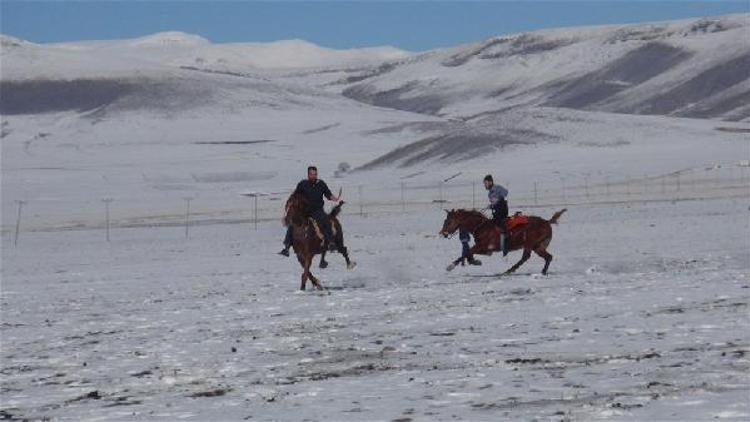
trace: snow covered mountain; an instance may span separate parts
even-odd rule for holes
[[[394,63],[383,71],[360,75],[356,84],[346,84],[343,95],[376,105],[426,113],[471,119],[477,115],[522,106],[548,106],[607,112],[709,118],[738,121],[750,118],[750,15],[732,15],[727,17],[649,24],[538,31],[494,38],[466,46],[429,52],[410,59]]]
[[[39,45],[4,36],[2,40],[2,80],[5,93],[0,108],[4,114],[22,114],[75,106],[83,108],[107,104],[125,96],[148,97],[144,92],[195,96],[195,73],[209,74],[204,89],[212,92],[211,85],[223,86],[222,76],[244,77],[239,86],[281,97],[290,90],[277,86],[291,82],[296,89],[313,87],[377,106],[428,114],[470,119],[478,115],[523,106],[547,106],[619,113],[665,115],[742,121],[750,118],[750,15],[732,15],[723,17],[650,24],[547,30],[492,38],[475,44],[414,54],[389,47],[338,51],[324,48],[299,40],[259,43],[213,44],[201,37],[178,32],[165,32],[131,40],[83,42]],[[39,90],[49,93],[63,90],[72,97],[67,106],[46,97]],[[177,103],[138,101],[143,105],[171,110],[180,107]],[[161,84],[183,78],[190,87],[186,93],[183,84]]]

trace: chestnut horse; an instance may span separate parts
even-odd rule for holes
[[[316,229],[305,211],[308,202],[301,193],[293,193],[286,202],[284,221],[285,225],[291,225],[293,237],[292,247],[303,270],[300,289],[304,291],[308,278],[318,290],[325,290],[318,280],[310,271],[314,255],[321,254],[320,268],[324,268],[328,265],[325,260],[326,249],[324,251],[322,234]],[[344,256],[348,269],[352,269],[356,264],[348,258],[348,249],[344,246],[343,231],[341,225],[337,217],[344,203],[343,201],[332,209],[328,215],[330,221],[333,225],[334,241],[338,251]]]
[[[523,254],[520,260],[503,274],[509,274],[515,271],[530,258],[532,251],[544,259],[545,263],[542,273],[546,275],[550,264],[553,258],[546,250],[552,238],[552,230],[551,225],[556,223],[566,209],[562,209],[554,214],[549,221],[536,216],[529,216],[526,224],[511,230],[508,246],[509,251],[523,249]],[[490,255],[494,252],[501,251],[499,242],[500,236],[500,229],[480,211],[459,209],[450,211],[446,210],[447,215],[440,233],[446,238],[461,229],[471,233],[476,243],[471,249],[472,254]],[[452,263],[447,269],[451,270],[456,266]]]

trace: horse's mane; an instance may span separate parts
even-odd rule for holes
[[[307,198],[300,192],[293,192],[289,197],[286,202],[286,206],[288,207],[293,204],[296,203],[298,207],[294,211],[299,213],[304,212],[305,208],[307,205]],[[341,211],[341,209],[345,202],[341,201],[335,206],[334,206],[328,214],[330,218],[337,218]]]
[[[290,195],[288,199],[288,201],[292,201],[291,200],[296,198],[297,200],[306,201],[304,196],[301,192],[297,191],[293,191]]]
[[[304,216],[304,211],[307,204],[307,201],[304,195],[300,192],[295,191],[290,195],[285,204],[285,208],[287,213],[291,212],[292,218],[300,218]]]
[[[299,203],[303,208],[307,204],[307,200],[305,196],[300,192],[295,191],[290,195],[286,202],[287,206],[288,206],[295,202]]]
[[[454,212],[472,216],[475,217],[480,217],[484,219],[489,219],[480,211],[476,210],[472,209],[473,210],[461,209],[456,209],[458,210],[453,210]]]

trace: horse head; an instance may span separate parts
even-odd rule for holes
[[[285,205],[285,212],[283,220],[284,224],[288,226],[295,224],[303,224],[306,217],[306,212],[307,202],[305,198],[301,193],[295,192],[290,196]]]
[[[475,210],[455,209],[453,210],[445,210],[447,215],[442,228],[439,234],[447,238],[458,230],[461,229],[471,232],[482,225],[488,220],[481,212]]]
[[[446,210],[445,211],[447,215],[444,221],[443,226],[439,234],[446,238],[455,233],[459,228],[461,221],[459,217],[459,212],[455,210]]]

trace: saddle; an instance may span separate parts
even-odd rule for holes
[[[324,236],[318,223],[313,217],[307,217],[316,235],[321,242],[321,247],[324,243]],[[336,226],[331,218],[329,219],[331,226],[331,231],[334,239],[336,238],[337,234]]]
[[[526,215],[524,215],[520,212],[516,212],[514,215],[506,218],[506,227],[512,236],[513,231],[519,229],[528,224],[529,217]]]

